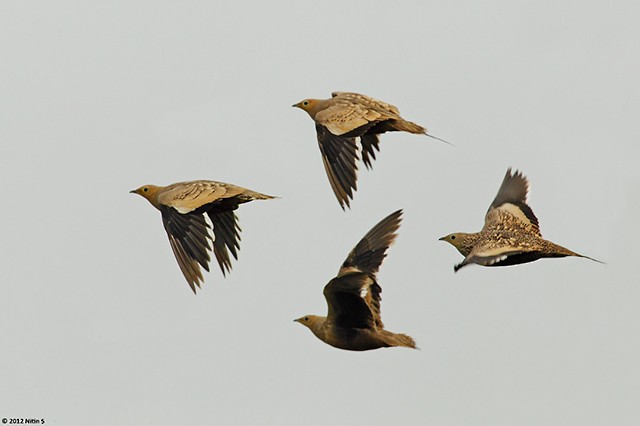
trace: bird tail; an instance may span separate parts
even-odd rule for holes
[[[434,139],[445,143],[451,146],[455,146],[453,144],[445,140],[427,133],[425,132],[424,134],[429,137]]]
[[[598,263],[605,264],[605,262],[575,252],[571,250],[557,244],[551,243],[552,250],[550,251],[552,255],[547,257],[558,257],[573,256],[588,259],[594,261]]]
[[[249,198],[253,200],[257,200],[276,199],[281,197],[264,194],[254,191],[248,190],[242,195]]]
[[[606,264],[606,263],[597,259],[593,258],[583,255],[577,253],[573,254],[578,257],[579,257],[591,260],[598,263],[602,264]]]
[[[393,333],[385,330],[381,330],[385,338],[386,343],[390,346],[395,346],[406,347],[410,348],[417,349],[416,343],[413,338],[405,334]]]
[[[453,146],[450,142],[440,138],[432,135],[428,133],[427,129],[415,123],[409,121],[403,120],[396,120],[394,123],[394,128],[400,131],[404,131],[416,134],[423,134],[429,137]]]
[[[401,120],[394,120],[393,124],[394,130],[401,131],[405,131],[410,133],[419,134],[427,134],[427,129],[415,123],[408,121],[400,119]]]

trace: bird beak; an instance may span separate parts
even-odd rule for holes
[[[138,190],[135,189],[128,192],[131,193],[135,193],[133,194],[138,193],[136,191]]]
[[[293,104],[292,107],[298,107],[298,104]]]
[[[293,322],[300,322],[299,319],[294,319]]]
[[[439,238],[439,241],[444,241],[446,238],[446,236],[444,237]]]

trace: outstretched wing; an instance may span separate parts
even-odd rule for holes
[[[208,226],[202,214],[193,213],[181,214],[172,207],[162,205],[160,209],[165,229],[168,235],[171,246],[181,270],[193,292],[196,292],[196,285],[199,289],[200,284],[203,280],[199,265],[208,271],[210,258],[208,251],[210,250],[209,241],[211,237],[208,231]]]
[[[334,135],[322,125],[316,124],[317,136],[324,166],[330,183],[334,193],[343,209],[345,205],[350,208],[350,201],[353,197],[353,193],[357,190],[357,166],[358,156],[356,143],[354,138],[348,138]]]
[[[386,251],[391,245],[395,241],[402,217],[402,210],[398,210],[383,219],[370,230],[358,243],[351,251],[342,265],[337,276],[339,277],[351,272],[364,272],[375,276],[383,260],[386,256]]]
[[[531,208],[527,203],[528,187],[528,182],[526,177],[520,172],[512,173],[510,167],[507,171],[498,193],[489,208],[485,217],[484,231],[503,229],[524,231],[530,233],[541,236],[538,220]]]
[[[239,250],[240,232],[241,230],[237,222],[237,218],[233,209],[222,211],[209,210],[207,213],[212,222],[213,226],[214,237],[213,246],[214,254],[217,260],[223,275],[231,271],[232,267],[229,252],[230,252],[236,260],[238,259],[237,250]]]
[[[372,161],[376,159],[376,151],[380,152],[379,143],[379,138],[377,134],[365,134],[360,137],[360,141],[362,148],[362,158],[365,165],[368,169],[372,169]]]
[[[349,254],[340,269],[337,277],[333,279],[325,286],[324,293],[328,306],[328,320],[338,326],[357,328],[383,328],[380,307],[381,295],[381,288],[376,281],[376,274],[383,260],[386,256],[386,251],[395,240],[397,236],[396,232],[400,226],[402,210],[398,210],[382,220],[371,229],[359,242]]]

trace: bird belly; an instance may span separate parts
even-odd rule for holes
[[[325,335],[325,342],[334,347],[346,350],[357,351],[363,351],[381,348],[390,346],[382,337],[377,335],[375,331],[367,329],[347,328],[332,327]]]

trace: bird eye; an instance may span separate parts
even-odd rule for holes
[[[302,104],[305,106],[306,106],[310,103],[309,102],[308,100],[304,100]]]
[[[148,188],[146,186],[144,189],[143,187],[143,192],[148,192]]]
[[[455,235],[452,235],[450,238],[453,240],[457,239],[456,238]]]
[[[310,319],[307,317],[305,317],[304,320],[307,321]]]

